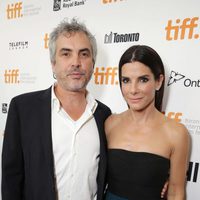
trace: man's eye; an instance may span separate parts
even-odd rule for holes
[[[71,54],[67,53],[63,53],[63,56],[67,56],[67,57]]]
[[[82,52],[81,55],[83,57],[88,57],[89,55],[89,53],[87,52]]]

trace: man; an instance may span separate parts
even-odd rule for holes
[[[110,109],[100,102],[94,99],[86,89],[86,87],[92,75],[97,52],[96,41],[92,34],[88,31],[84,24],[79,23],[73,18],[71,22],[63,21],[56,27],[50,35],[49,46],[53,74],[57,81],[53,86],[46,90],[29,93],[20,95],[12,99],[10,106],[6,124],[2,155],[2,200],[91,200],[95,199],[99,200],[103,199],[103,193],[105,184],[106,162],[106,140],[104,130],[104,121],[111,113]]]

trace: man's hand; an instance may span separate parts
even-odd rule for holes
[[[164,199],[166,197],[168,188],[169,181],[166,181],[162,189],[161,194],[161,198]]]

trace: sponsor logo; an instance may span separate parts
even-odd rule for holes
[[[199,34],[194,32],[196,28],[197,30],[199,17],[194,17],[192,18],[188,18],[182,19],[184,20],[178,19],[174,20],[174,23],[172,20],[168,20],[167,26],[165,27],[166,33],[166,40],[170,41],[172,40],[176,40],[193,39],[197,39],[199,38]],[[172,25],[173,24],[175,25]]]
[[[103,5],[104,4],[113,3],[124,1],[122,0],[102,0]]]
[[[94,80],[95,84],[100,85],[107,85],[109,84],[114,85],[118,85],[117,74],[118,76],[118,68],[116,67],[95,67],[94,76]]]
[[[109,34],[105,34],[104,39],[104,43],[108,44],[111,43],[117,43],[130,42],[134,42],[139,41],[140,34],[138,33],[124,33],[126,34],[113,33],[112,30]]]
[[[29,48],[28,47],[29,44],[28,41],[18,41],[16,42],[9,42],[9,50],[17,50]]]
[[[28,83],[32,84],[36,82],[36,77],[31,75],[30,73],[22,72],[17,68],[13,69],[6,69],[4,73],[4,83],[7,84],[30,84]]]
[[[2,103],[2,113],[6,114],[8,111],[8,104],[6,103]]]
[[[167,85],[168,86],[169,86],[177,82],[182,80],[184,87],[200,87],[200,79],[196,80],[193,80],[189,78],[186,78],[186,76],[180,73],[173,71],[171,71]]]
[[[61,0],[54,0],[53,3],[53,11],[58,11],[64,8],[68,8],[80,6],[86,5],[85,4],[87,0],[63,0],[61,3]]]
[[[187,173],[187,181],[193,182],[197,182],[197,180],[199,169],[199,163],[193,162],[189,162],[189,165]]]
[[[53,5],[53,11],[57,11],[61,9],[61,0],[54,0]]]
[[[180,80],[184,78],[185,78],[185,76],[181,74],[174,71],[171,71],[169,79],[167,85],[168,86],[174,83],[175,83]]]

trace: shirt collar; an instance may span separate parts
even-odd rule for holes
[[[55,83],[54,83],[51,88],[51,97],[52,109],[55,109],[58,113],[60,111],[61,107],[60,102],[56,96],[54,91]]]
[[[87,104],[86,111],[87,109],[93,114],[94,113],[98,105],[97,101],[95,99],[91,94],[88,90],[86,96]]]
[[[87,103],[86,110],[93,114],[95,111],[98,105],[97,101],[95,99],[91,94],[89,91],[87,91],[86,96]],[[51,88],[51,95],[52,93],[51,97],[52,109],[55,109],[58,113],[61,109],[61,105],[59,100],[56,96],[54,90],[55,84],[53,84]]]

